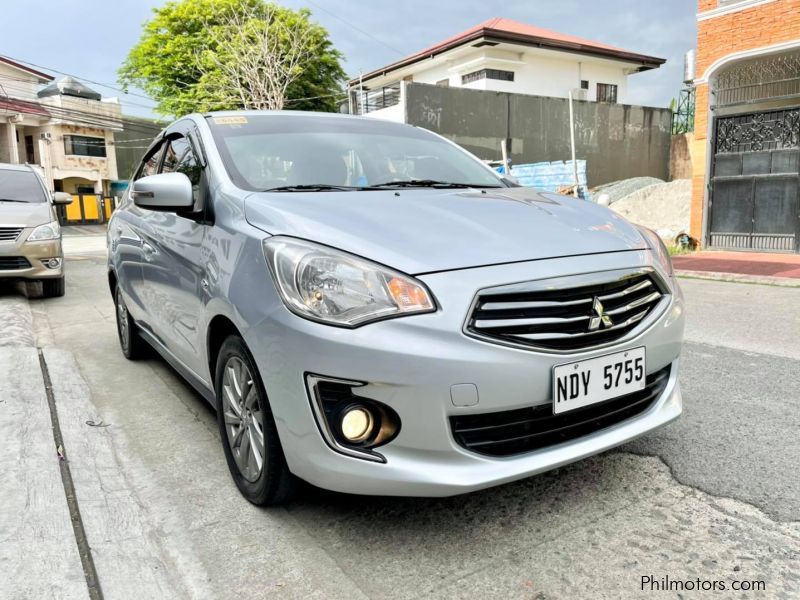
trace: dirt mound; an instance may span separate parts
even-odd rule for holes
[[[691,179],[681,179],[670,182],[653,184],[639,189],[613,202],[611,208],[632,222],[656,230],[662,238],[668,240],[674,240],[677,234],[689,232],[691,195]]]

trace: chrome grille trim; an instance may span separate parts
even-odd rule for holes
[[[553,353],[567,353],[613,345],[631,339],[646,329],[661,315],[672,300],[670,285],[651,266],[537,280],[478,290],[463,327],[466,335],[494,343]]]
[[[0,241],[16,241],[21,234],[24,228],[23,226],[6,226],[4,227],[0,227]]]

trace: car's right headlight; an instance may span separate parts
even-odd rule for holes
[[[329,247],[293,238],[278,236],[263,240],[264,253],[282,300],[291,311],[305,318],[336,326],[353,327],[374,321],[394,317],[435,311],[436,307],[432,296],[421,281],[381,265]]]
[[[59,239],[61,235],[59,221],[52,221],[52,222],[37,226],[28,237],[26,241],[43,241]]]
[[[673,268],[671,258],[668,250],[664,242],[656,232],[643,226],[636,227],[646,240],[657,260],[661,265],[666,273],[671,277],[673,276]]]

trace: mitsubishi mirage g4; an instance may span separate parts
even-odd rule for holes
[[[148,149],[109,228],[108,283],[115,302],[121,350],[130,359],[152,346],[216,408],[223,448],[233,480],[247,500],[260,505],[287,502],[300,479],[330,490],[371,495],[434,496],[455,495],[524,478],[612,448],[675,420],[683,410],[677,376],[684,324],[684,300],[659,236],[594,203],[515,186],[458,146],[424,129],[366,118],[295,112],[229,112],[186,116],[164,130]]]

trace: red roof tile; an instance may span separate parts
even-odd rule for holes
[[[0,110],[49,117],[51,114],[38,103],[6,97],[0,97]]]
[[[55,77],[37,70],[3,56],[0,56],[0,63],[3,63],[36,76],[43,82],[47,82],[52,81]]]
[[[655,68],[664,63],[665,59],[645,55],[590,40],[553,31],[505,18],[495,17],[402,59],[364,75],[363,80],[368,79],[431,57],[470,41],[484,37],[526,45],[534,45],[549,49],[567,51],[604,57],[628,62],[641,63],[644,68]],[[356,83],[355,79],[349,83]]]

